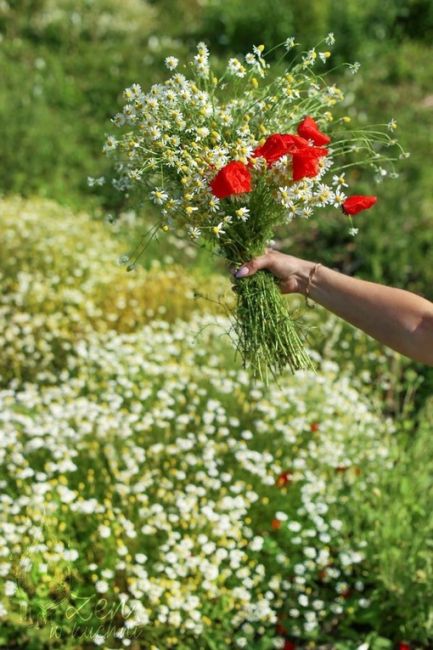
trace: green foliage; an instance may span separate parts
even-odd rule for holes
[[[21,532],[14,546],[14,562],[3,575],[14,594],[1,601],[10,610],[0,636],[5,645],[13,638],[27,647],[54,648],[53,625],[69,646],[73,632],[106,631],[111,616],[99,610],[103,598],[109,611],[118,604],[118,595],[130,589],[135,602],[146,604],[141,558],[147,556],[146,574],[159,593],[161,562],[181,568],[184,556],[167,556],[166,539],[174,553],[183,553],[176,540],[192,543],[202,567],[169,579],[171,593],[187,598],[209,584],[209,567],[200,553],[205,534],[213,554],[219,548],[242,550],[241,576],[266,571],[251,589],[238,591],[240,577],[221,566],[211,599],[203,593],[198,600],[205,627],[212,626],[212,641],[203,629],[199,647],[227,648],[237,633],[253,640],[255,647],[267,649],[276,635],[273,617],[248,624],[250,598],[263,604],[272,589],[281,627],[289,638],[329,640],[336,649],[351,650],[366,640],[377,650],[404,636],[421,642],[431,638],[430,619],[431,586],[429,485],[431,411],[420,416],[420,436],[412,446],[403,430],[396,438],[393,422],[380,414],[378,397],[399,400],[398,378],[406,371],[402,360],[317,308],[302,315],[312,329],[320,373],[288,378],[267,390],[259,383],[253,386],[234,358],[226,333],[230,323],[221,317],[199,316],[193,298],[193,282],[176,267],[127,274],[112,264],[120,249],[104,225],[45,201],[8,200],[1,203],[2,246],[10,252],[1,262],[2,353],[4,390],[0,391],[0,419],[8,431],[0,445],[4,460],[3,491],[11,497],[21,495],[19,511],[0,507],[0,518],[10,526],[18,516]],[[197,638],[170,620],[164,627],[154,619],[140,627],[141,638],[164,648],[197,646]],[[241,512],[233,506],[229,530],[201,515],[201,508],[216,508],[215,517],[224,517],[227,496],[244,500]],[[319,629],[302,628],[290,612],[300,608],[303,617],[313,601],[320,617]],[[175,611],[177,600],[161,596],[140,612],[146,622],[160,607]],[[201,289],[218,301],[219,286],[207,282]],[[184,512],[182,502],[191,498],[193,486],[202,496]],[[46,549],[31,544],[34,534],[46,541]],[[402,430],[412,411],[402,408]],[[305,587],[309,606],[297,602]],[[288,575],[305,577],[304,583],[283,579]],[[90,596],[85,614],[74,612]],[[131,617],[115,617],[116,627]],[[257,552],[247,546],[256,537]]]
[[[188,318],[198,311],[223,311],[218,301],[212,302],[197,299],[195,294],[216,296],[219,279],[200,279],[182,267],[174,265],[168,266],[155,260],[150,263],[147,272],[140,266],[131,274],[117,264],[123,250],[119,242],[111,237],[107,226],[83,213],[73,213],[51,202],[42,200],[30,201],[12,199],[0,201],[0,243],[9,254],[2,256],[0,264],[0,314],[5,324],[0,341],[1,360],[0,364],[1,380],[4,385],[14,378],[29,380],[41,371],[45,381],[53,381],[64,366],[66,356],[89,331],[106,331],[129,332],[154,319],[162,318],[168,322]]]
[[[401,637],[427,643],[433,638],[433,516],[431,507],[433,496],[433,482],[431,468],[433,464],[433,442],[432,438],[433,416],[433,403],[429,402],[419,416],[417,427],[409,420],[401,422],[408,431],[400,437],[399,445],[395,448],[393,470],[382,474],[378,489],[365,495],[365,501],[357,514],[358,524],[367,534],[373,573],[377,582],[376,600],[383,603],[383,622],[381,628],[382,634],[389,635],[392,630],[398,629]]]
[[[3,32],[0,44],[0,65],[3,81],[0,93],[0,120],[8,127],[3,131],[0,173],[2,190],[29,195],[36,191],[40,194],[80,205],[83,195],[89,197],[85,181],[88,175],[101,176],[100,155],[103,141],[118,96],[125,84],[141,79],[152,80],[154,73],[149,68],[155,57],[159,60],[159,41],[150,48],[148,39],[154,27],[154,13],[143,1],[135,0],[121,4],[107,0],[95,3],[86,1],[54,3],[47,1],[28,5],[15,5],[3,14]],[[114,192],[107,195],[115,202]]]
[[[124,0],[121,5],[115,0],[81,0],[77,2],[72,0],[16,0],[11,4],[3,2],[0,11],[0,26],[7,36],[13,38],[23,36],[35,42],[42,41],[65,50],[70,45],[76,45],[77,39],[96,43],[101,40],[130,36],[138,38],[146,35],[154,24],[155,13],[146,0]]]
[[[341,59],[358,58],[372,42],[384,42],[390,39],[402,40],[408,36],[429,41],[433,28],[433,9],[429,0],[367,0],[363,2],[356,0],[347,0],[343,3],[338,0],[291,0],[286,2],[281,0],[256,0],[249,4],[247,11],[241,0],[205,0],[196,8],[194,19],[187,30],[205,37],[213,46],[226,47],[239,52],[247,49],[253,44],[265,43],[269,48],[282,42],[290,35],[295,35],[298,41],[308,46],[313,45],[331,30],[337,37],[336,52]],[[178,13],[188,11],[188,1],[177,0],[173,3],[177,8]]]
[[[1,601],[8,611],[2,639],[5,646],[13,637],[21,646],[39,642],[41,648],[57,647],[55,638],[48,633],[54,627],[66,641],[81,628],[86,642],[100,643],[94,634],[107,635],[129,625],[129,636],[161,648],[235,648],[238,637],[261,649],[272,647],[278,615],[281,626],[280,636],[324,641],[357,641],[352,625],[366,610],[374,589],[365,586],[369,576],[363,535],[354,538],[352,529],[340,518],[341,506],[361,483],[365,491],[373,490],[379,470],[386,468],[393,423],[380,417],[375,404],[353,388],[334,363],[324,366],[319,382],[313,373],[305,373],[302,381],[292,377],[266,391],[262,384],[251,385],[248,375],[234,364],[226,335],[228,321],[207,316],[180,323],[154,322],[131,333],[87,331],[66,354],[62,370],[47,383],[44,368],[36,369],[32,382],[16,381],[0,393],[0,419],[6,435],[0,439],[0,452],[4,460],[0,475],[4,497],[0,505],[0,524],[13,538],[13,558],[0,560],[6,591]],[[107,641],[111,647],[121,647],[119,640]]]

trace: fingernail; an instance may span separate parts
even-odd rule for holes
[[[235,277],[237,278],[241,278],[247,276],[249,272],[249,270],[247,266],[243,266],[235,273]]]

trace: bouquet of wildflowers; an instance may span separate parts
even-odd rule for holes
[[[172,76],[162,83],[153,85],[147,93],[136,83],[124,91],[125,106],[112,120],[122,133],[119,137],[109,136],[103,149],[116,160],[115,188],[129,194],[134,190],[160,208],[160,220],[148,234],[176,229],[192,239],[208,244],[234,268],[263,253],[278,227],[288,226],[297,218],[310,218],[317,209],[331,206],[342,207],[354,235],[352,215],[375,204],[375,196],[347,196],[344,169],[355,164],[373,165],[379,176],[387,172],[380,161],[394,161],[385,148],[397,144],[391,135],[396,123],[353,130],[348,117],[335,118],[332,110],[344,98],[341,90],[327,80],[327,73],[315,70],[332,55],[320,47],[296,54],[297,43],[291,38],[279,47],[282,57],[271,66],[262,46],[256,47],[242,59],[231,57],[220,75],[210,67],[208,48],[201,42],[192,60],[179,69],[179,61],[171,55],[164,61]],[[277,377],[287,366],[291,371],[312,366],[305,349],[304,339],[290,315],[274,278],[265,270],[238,281],[237,304],[233,317],[236,344],[245,365],[251,368],[254,376],[266,379],[271,374]],[[131,270],[145,246],[140,244],[132,258],[125,260]],[[323,43],[330,48],[335,40],[330,33]],[[360,163],[353,163],[352,152],[360,152]],[[349,68],[356,73],[357,63]]]

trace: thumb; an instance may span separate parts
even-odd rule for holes
[[[246,263],[239,269],[234,274],[236,278],[241,278],[253,275],[259,270],[269,268],[271,262],[269,253],[265,253],[265,254],[257,257],[251,260]]]

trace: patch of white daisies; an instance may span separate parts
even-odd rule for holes
[[[0,615],[6,622],[37,615],[42,602],[61,627],[66,624],[65,611],[88,611],[85,624],[76,613],[67,624],[80,623],[88,640],[101,647],[113,636],[112,647],[127,647],[135,637],[157,648],[205,646],[207,638],[244,648],[264,637],[275,647],[283,647],[284,638],[324,638],[368,606],[366,542],[350,529],[350,512],[356,509],[366,491],[373,490],[378,474],[388,465],[388,442],[394,428],[340,374],[337,364],[323,362],[320,374],[299,373],[267,391],[260,383],[251,385],[247,374],[232,364],[224,334],[229,324],[222,318],[196,315],[190,323],[155,322],[132,334],[95,333],[78,342],[65,361],[56,383],[14,381],[0,392],[0,573],[2,580]],[[103,599],[117,615],[102,617],[98,608]]]

